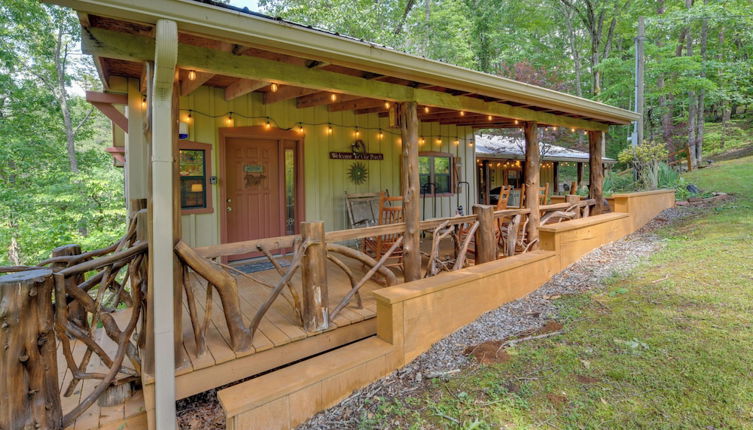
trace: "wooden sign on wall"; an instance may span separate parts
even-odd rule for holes
[[[344,152],[330,152],[329,155],[330,159],[337,160],[357,160],[376,161],[380,161],[384,159],[384,155],[381,153],[366,153]]]

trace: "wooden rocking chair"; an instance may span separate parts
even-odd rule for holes
[[[394,197],[387,196],[382,192],[379,201],[378,225],[386,225],[404,222],[403,205],[403,200],[402,196]],[[362,242],[361,251],[379,261],[382,258],[402,235],[398,233],[394,234],[387,234],[369,238],[365,238]],[[386,264],[386,266],[396,266],[401,264],[403,252],[402,245],[391,254],[390,258],[396,258],[397,262],[390,264]]]

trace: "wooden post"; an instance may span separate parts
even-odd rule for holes
[[[419,225],[420,221],[418,159],[418,133],[419,123],[417,113],[417,106],[415,102],[404,102],[399,105],[399,120],[402,138],[401,183],[401,193],[403,197],[403,208],[406,227],[403,242],[403,254],[404,278],[406,282],[420,279],[421,275],[420,234]]]
[[[589,198],[597,200],[592,215],[597,215],[602,213],[604,204],[603,193],[603,174],[602,155],[604,136],[604,132],[600,131],[589,131],[589,153],[590,157],[589,170],[590,177],[589,194]]]
[[[540,153],[538,137],[538,127],[536,122],[526,122],[524,126],[525,146],[525,174],[526,196],[525,200],[526,206],[530,211],[527,227],[527,237],[528,243],[538,240],[539,236],[538,226],[540,222],[539,201]],[[535,243],[530,249],[537,249],[539,244]]]
[[[554,181],[553,189],[553,193],[558,193],[559,191],[559,162],[554,160],[553,165],[553,183]]]
[[[80,302],[76,301],[71,301],[68,305],[68,318],[74,320],[81,327],[86,329],[89,325],[87,311],[82,307]],[[82,253],[80,245],[70,244],[68,245],[64,245],[53,249],[51,255],[53,257],[80,255]],[[82,273],[77,275],[71,276],[66,279],[66,285],[76,286],[84,281],[84,276]],[[50,266],[54,271],[61,270],[69,265],[66,263],[54,263]]]
[[[489,163],[489,160],[485,160],[482,162],[483,172],[483,203],[488,206],[490,203],[491,179]]]
[[[577,165],[577,173],[576,192],[581,187],[583,180],[583,173],[584,169],[583,162],[578,162]]]
[[[58,381],[56,341],[53,329],[54,323],[52,301],[53,281],[51,268],[14,273],[0,278],[0,355],[0,429],[59,429],[62,424],[62,411]]]
[[[326,264],[327,258],[324,224],[322,221],[301,223],[301,232],[303,243],[311,242],[306,250],[302,260],[302,291],[304,330],[311,332],[321,331],[328,328],[329,324],[328,303],[328,290]]]
[[[475,263],[480,264],[496,260],[497,256],[497,244],[495,238],[494,206],[489,205],[473,205],[473,212],[479,222],[479,226],[475,234],[475,250],[476,258]]]

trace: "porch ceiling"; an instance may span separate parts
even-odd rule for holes
[[[359,114],[377,112],[386,116],[391,102],[414,100],[420,104],[419,120],[484,128],[519,127],[519,121],[536,121],[543,125],[557,125],[583,129],[606,130],[610,124],[628,124],[636,116],[632,112],[565,94],[408,55],[353,39],[189,0],[112,0],[101,2],[86,0],[52,0],[76,9],[86,30],[82,42],[85,51],[97,57],[98,68],[105,83],[112,76],[141,77],[144,62],[153,56],[154,21],[161,18],[174,19],[179,23],[179,65],[195,79],[197,74],[203,85],[224,88],[228,100],[252,91],[263,93],[265,104],[295,98],[298,108],[327,104],[330,111],[353,110]],[[347,60],[337,55],[347,48],[355,52],[367,45],[368,55]],[[325,38],[329,45],[320,45],[318,51],[310,46],[317,39]],[[229,37],[229,30],[236,28],[246,28],[245,35],[235,31],[235,37]],[[409,63],[416,64],[410,72],[404,68]],[[430,69],[435,72],[433,77],[422,72]],[[263,33],[268,40],[258,39]]]

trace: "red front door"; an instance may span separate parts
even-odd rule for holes
[[[225,148],[225,166],[226,228],[226,242],[235,242],[263,238],[281,236],[285,234],[283,212],[283,189],[284,177],[281,170],[280,145],[276,139],[250,138],[227,138]]]

